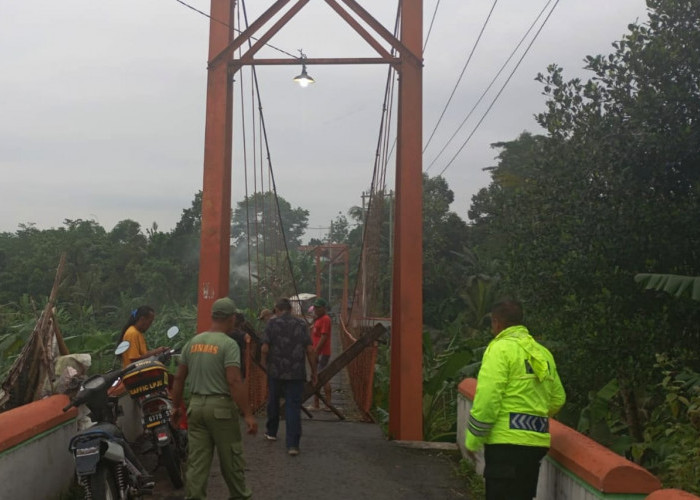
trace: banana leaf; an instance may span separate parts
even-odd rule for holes
[[[635,282],[644,284],[647,290],[652,290],[663,291],[676,296],[680,297],[687,293],[693,300],[700,301],[700,276],[696,277],[670,274],[660,274],[640,273],[635,276]]]

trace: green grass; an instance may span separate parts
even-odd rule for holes
[[[482,476],[477,473],[472,462],[464,458],[459,461],[455,471],[457,475],[465,480],[467,484],[467,488],[471,494],[471,500],[485,500],[485,484]]]

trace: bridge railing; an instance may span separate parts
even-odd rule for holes
[[[62,408],[69,403],[69,397],[62,395],[56,395],[0,413],[0,480],[1,490],[0,497],[10,499],[37,500],[57,499],[61,493],[69,488],[74,478],[74,464],[68,448],[69,440],[77,431],[77,409],[63,413]]]
[[[63,413],[62,408],[70,401],[66,395],[56,395],[4,412],[0,414],[0,483],[2,487],[2,498],[20,498],[24,500],[56,500],[73,482],[74,466],[67,445],[77,430],[77,409]],[[559,422],[552,421],[550,427],[552,435],[552,447],[541,468],[537,500],[552,499],[560,500],[625,499],[672,500],[700,500],[697,496],[678,490],[662,489],[659,480],[649,472]],[[476,379],[466,379],[459,385],[458,420],[458,444],[464,453],[464,431],[476,388]],[[119,421],[129,440],[140,431],[140,421],[137,409],[128,396],[119,399],[125,414]]]
[[[552,419],[549,424],[552,438],[550,452],[543,462],[541,467],[536,500],[547,500],[640,499],[647,498],[656,500],[699,499],[694,495],[676,490],[661,490],[661,482],[647,470],[617,454],[574,430]],[[458,403],[457,443],[466,458],[464,443],[466,426],[476,389],[476,378],[465,379],[459,386]],[[477,455],[477,472],[483,470],[483,452]]]
[[[366,348],[354,359],[347,366],[347,371],[354,400],[358,408],[362,413],[365,420],[369,421],[373,420],[370,413],[373,403],[373,389],[375,366],[378,350],[376,341],[370,347]],[[339,326],[340,324],[339,334],[343,350],[348,349],[353,343],[357,341],[356,335],[361,335],[364,329],[369,330],[369,326],[356,327],[355,336],[340,318]]]

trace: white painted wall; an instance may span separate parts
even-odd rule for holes
[[[78,431],[78,419],[73,419],[59,425],[12,448],[0,453],[0,500],[51,500],[58,499],[61,493],[67,490],[74,481],[75,474],[74,459],[68,448],[70,440]],[[142,433],[141,414],[140,408],[127,394],[121,397],[119,403],[125,414],[118,419],[118,424],[122,429],[128,441],[133,441]],[[87,412],[81,408],[81,415]]]
[[[643,499],[645,495],[632,494],[626,495],[622,494],[610,495],[597,491],[590,487],[586,487],[581,479],[577,478],[557,464],[548,456],[543,461],[540,470],[536,500],[581,500],[608,499],[624,500]],[[463,457],[468,458],[464,444],[466,426],[472,405],[472,401],[460,393],[458,399],[457,443],[462,453]],[[478,473],[483,474],[483,450],[477,456],[476,468]]]
[[[51,500],[58,499],[61,492],[66,491],[73,482],[74,474],[74,464],[72,456],[68,449],[68,445],[71,438],[77,431],[76,419],[73,419],[58,426],[49,431],[5,451],[0,454],[0,498],[4,499],[31,500]]]

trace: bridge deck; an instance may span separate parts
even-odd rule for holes
[[[469,499],[464,481],[456,477],[453,471],[457,459],[455,453],[410,449],[386,440],[377,425],[350,421],[341,422],[327,414],[322,419],[304,420],[300,455],[294,458],[287,455],[284,443],[284,423],[277,442],[268,442],[261,436],[244,438],[244,453],[247,464],[246,477],[255,499],[323,499],[327,498],[355,500],[360,498],[415,500]],[[158,487],[153,499],[172,500],[184,498],[182,490],[172,490],[162,467],[157,472]],[[226,499],[228,492],[215,462],[209,484],[209,499]],[[258,421],[263,430],[264,417]]]
[[[378,425],[359,422],[361,415],[353,401],[347,371],[343,369],[332,381],[332,404],[342,412],[347,420],[341,422],[333,413],[322,411],[312,412],[313,420],[302,414],[301,454],[295,458],[286,454],[284,421],[280,422],[280,432],[276,443],[264,440],[265,416],[258,417],[260,431],[257,437],[244,436],[244,454],[247,464],[246,477],[255,499],[301,499],[308,500],[332,498],[340,500],[372,499],[433,500],[469,499],[464,480],[457,478],[454,471],[459,456],[459,452],[444,452],[410,449],[386,440]],[[161,466],[156,472],[157,488],[153,498],[157,500],[174,500],[184,498],[183,492],[171,489],[164,470]],[[215,461],[209,481],[209,498],[216,500],[227,498],[228,492]],[[340,340],[334,335],[333,353],[336,357],[340,351]]]

